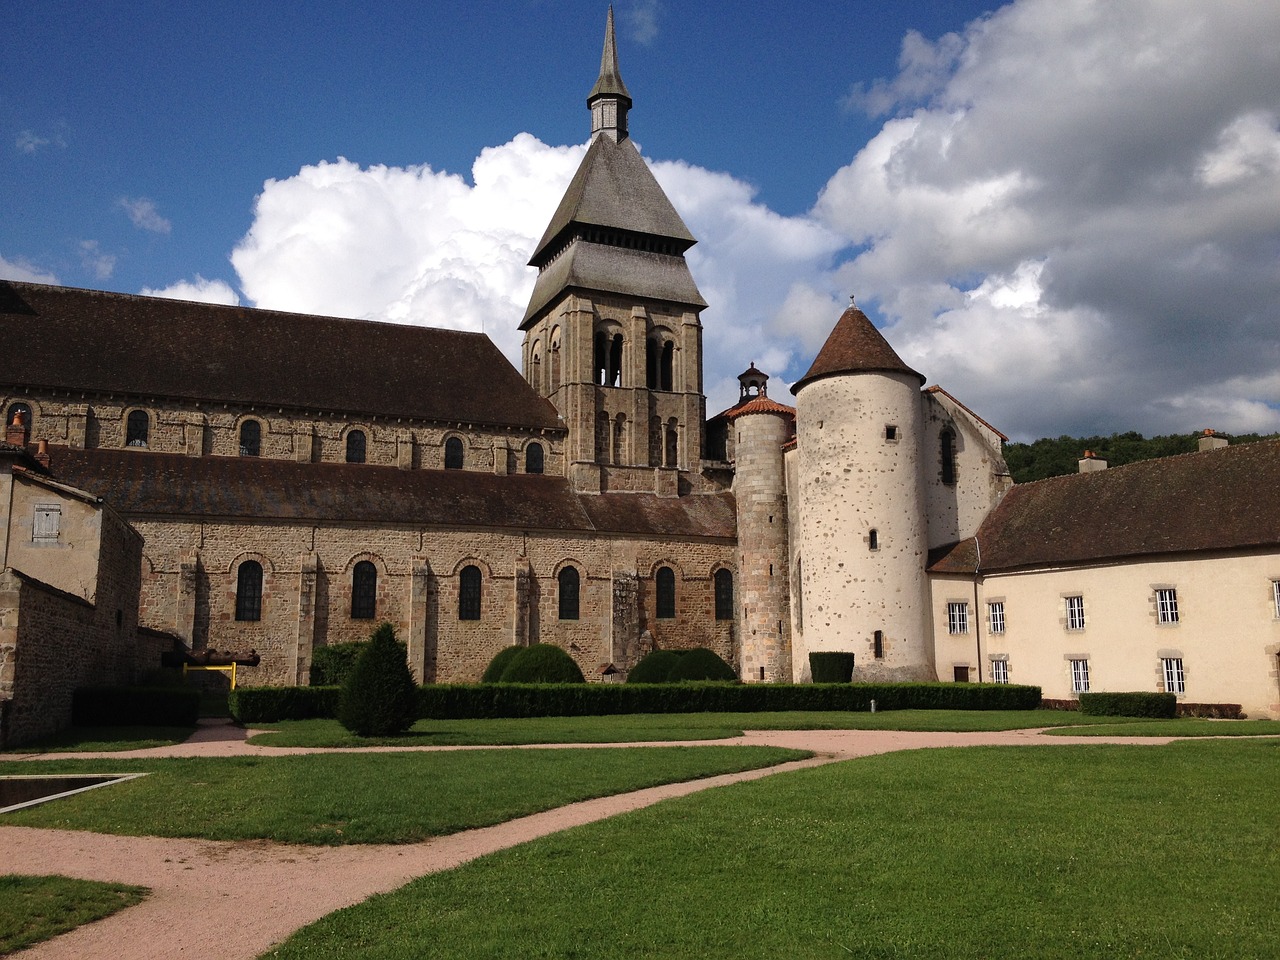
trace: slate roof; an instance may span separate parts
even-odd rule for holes
[[[843,313],[806,374],[791,387],[792,394],[797,394],[802,387],[817,379],[851,372],[884,372],[905,373],[918,378],[923,386],[925,378],[904,363],[862,310],[852,305]]]
[[[538,429],[564,429],[552,403],[538,396],[489,339],[480,334],[387,323],[296,314],[0,280],[0,339],[23,348],[0,351],[0,384],[345,413],[354,416],[385,416]]]
[[[337,463],[299,464],[291,461],[243,457],[196,457],[139,450],[100,449],[80,450],[50,446],[51,470],[58,479],[98,494],[127,517],[229,519],[445,527],[477,527],[690,538],[734,538],[734,499],[728,494],[660,498],[655,495],[627,493],[583,495],[574,492],[564,477],[520,474],[507,476],[459,470],[404,470],[389,466]]]
[[[981,526],[975,537],[930,553],[930,572],[972,574],[979,560],[982,572],[1008,571],[1050,565],[1085,564],[1144,556],[1275,547],[1280,544],[1280,439],[1140,462],[1110,469],[1015,485]]]

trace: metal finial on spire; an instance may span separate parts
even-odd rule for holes
[[[627,117],[632,101],[619,72],[615,36],[613,10],[610,5],[607,18],[606,29],[599,76],[586,101],[592,115],[592,138],[602,132],[606,133],[616,141],[627,138]]]
[[[856,302],[854,294],[850,294],[849,297],[851,307],[856,307]]]

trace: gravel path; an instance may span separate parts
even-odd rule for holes
[[[901,750],[940,747],[1084,743],[1163,744],[1174,738],[1040,737],[1036,730],[987,733],[924,733],[893,731],[751,731],[742,737],[717,741],[687,741],[686,745],[730,744],[779,746],[815,751],[816,757],[769,768],[669,785],[578,803],[491,827],[472,830],[418,844],[311,847],[256,841],[229,842],[119,836],[19,827],[0,827],[0,872],[54,874],[148,886],[153,892],[143,903],[22,952],[23,960],[149,960],[182,956],[210,960],[252,960],[297,929],[337,909],[396,888],[418,876],[458,866],[477,857],[562,830],[702,790],[835,761]],[[206,724],[184,744],[142,751],[99,754],[9,755],[6,760],[183,756],[278,755],[311,752],[305,749],[258,747],[244,743],[246,731],[226,724]],[[488,748],[392,748],[383,750]],[[612,745],[582,744],[585,749]]]

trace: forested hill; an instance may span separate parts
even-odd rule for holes
[[[1078,461],[1088,449],[1112,467],[1138,461],[1197,451],[1200,433],[1146,437],[1136,431],[1108,436],[1042,438],[1029,444],[1012,442],[1003,445],[1004,456],[1014,481],[1020,483],[1078,472]],[[1241,434],[1237,435],[1218,434],[1234,444],[1255,442],[1264,439],[1272,439],[1280,435]]]

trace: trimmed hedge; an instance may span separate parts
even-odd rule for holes
[[[682,657],[683,651],[663,649],[655,649],[644,657],[628,672],[626,683],[667,683],[671,672]]]
[[[196,688],[174,686],[150,687],[99,686],[78,688],[73,691],[72,706],[72,724],[78,726],[195,726],[199,717],[200,693]]]
[[[520,649],[511,659],[502,674],[501,683],[560,684],[585,684],[585,679],[578,665],[566,651],[552,644],[539,643]]]
[[[646,713],[801,711],[868,711],[874,698],[878,710],[915,709],[1027,710],[1039,706],[1040,687],[1005,684],[918,683],[914,684],[748,684],[708,682],[675,684],[517,684],[429,685],[417,688],[417,717],[435,719],[510,718],[538,716],[588,716]],[[338,688],[287,688],[241,688],[232,692],[231,711],[241,723],[337,716]]]
[[[1164,719],[1175,718],[1177,707],[1176,695],[1172,693],[1139,692],[1084,692],[1079,695],[1080,713],[1086,715],[1136,717]]]
[[[346,680],[368,641],[355,641],[317,647],[313,649],[310,670],[310,682],[312,686],[341,686]]]
[[[501,682],[502,675],[515,657],[525,648],[518,645],[513,645],[504,648],[497,653],[488,665],[481,678],[481,683],[492,683]]]
[[[847,683],[851,682],[855,666],[855,653],[843,651],[827,651],[825,652],[809,652],[809,659],[811,674],[814,683]]]
[[[691,649],[680,656],[668,675],[668,682],[715,681],[737,681],[737,675],[733,668],[710,649],[700,647]]]

